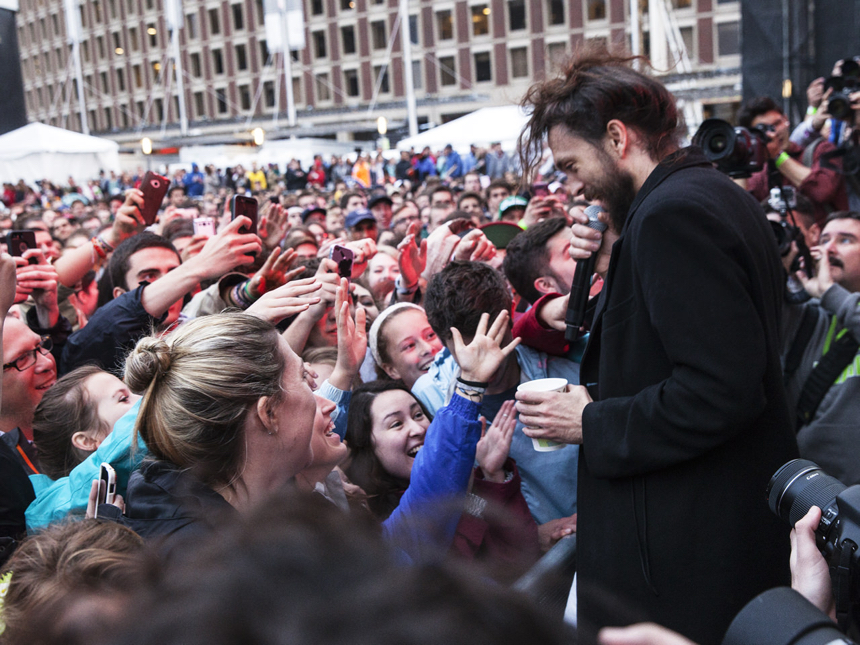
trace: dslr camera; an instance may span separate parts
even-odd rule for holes
[[[843,59],[841,66],[841,76],[831,76],[825,81],[824,88],[825,92],[830,89],[832,90],[828,104],[828,111],[833,118],[844,121],[853,121],[853,110],[851,106],[850,94],[860,90],[860,65],[852,59]]]
[[[741,178],[748,177],[764,168],[768,159],[767,145],[770,135],[775,129],[771,126],[761,126],[749,129],[740,126],[736,127],[721,119],[712,118],[704,120],[691,141],[702,148],[707,159],[713,163],[722,172],[733,178]]]
[[[771,479],[767,488],[767,497],[770,510],[793,526],[814,506],[818,506],[822,511],[819,525],[816,531],[816,544],[829,566],[838,613],[841,606],[856,625],[860,598],[860,514],[860,485],[848,487],[834,477],[828,475],[811,460],[795,459],[782,466]]]

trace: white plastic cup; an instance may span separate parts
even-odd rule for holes
[[[517,392],[565,392],[568,384],[567,379],[561,378],[544,378],[522,383],[517,388]],[[536,438],[532,438],[533,446],[536,451],[545,452],[550,452],[564,448],[567,444],[557,442],[545,439]]]

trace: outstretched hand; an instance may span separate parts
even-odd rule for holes
[[[460,332],[455,328],[451,328],[452,340],[452,352],[457,363],[460,367],[462,376],[466,380],[477,382],[489,382],[510,354],[519,343],[520,339],[515,339],[504,347],[500,347],[507,334],[510,314],[505,310],[500,312],[489,330],[489,313],[483,313],[474,336],[468,346],[464,341]]]
[[[291,227],[287,210],[279,204],[275,204],[267,200],[265,205],[262,207],[258,224],[258,234],[263,244],[267,249],[272,250],[278,247]]]
[[[276,247],[271,253],[263,265],[251,279],[248,288],[251,295],[255,298],[259,297],[271,290],[277,289],[305,271],[303,267],[289,271],[290,268],[297,258],[297,253],[292,248],[282,253],[280,249]]]
[[[414,222],[409,226],[407,234],[397,247],[399,253],[398,262],[401,274],[402,287],[408,289],[417,285],[420,277],[424,271],[427,263],[427,240],[418,240],[421,228],[420,222]]]
[[[266,293],[252,304],[245,312],[277,325],[281,320],[300,313],[306,310],[313,305],[319,303],[320,298],[315,292],[319,291],[322,285],[314,277],[298,280],[294,280]]]
[[[329,379],[330,384],[341,390],[349,390],[354,379],[366,355],[367,344],[366,323],[366,312],[363,307],[356,306],[354,318],[350,313],[349,283],[346,278],[342,278],[337,288],[335,305],[338,337],[338,354],[335,367]]]
[[[482,437],[477,444],[476,453],[476,458],[486,480],[503,484],[505,477],[503,466],[508,457],[516,424],[516,416],[515,403],[512,399],[503,403],[491,425],[487,427],[485,418],[481,417],[483,426]]]

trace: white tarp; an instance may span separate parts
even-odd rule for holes
[[[64,183],[71,176],[80,183],[97,178],[100,170],[120,170],[118,144],[110,140],[89,136],[40,123],[31,123],[23,127],[0,136],[0,181],[16,183],[20,178],[29,183],[43,179]]]
[[[491,143],[500,142],[504,151],[510,152],[515,150],[517,139],[524,128],[529,117],[518,106],[505,106],[481,108],[469,114],[414,136],[403,139],[397,143],[398,150],[408,150],[413,147],[419,152],[428,145],[434,153],[450,143],[457,152],[468,152],[471,143],[481,147],[488,147]]]

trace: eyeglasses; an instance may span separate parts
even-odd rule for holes
[[[48,336],[42,336],[38,345],[33,349],[11,362],[3,365],[3,371],[13,368],[20,372],[25,371],[34,366],[37,360],[37,352],[43,355],[47,355],[53,347],[52,339]]]

